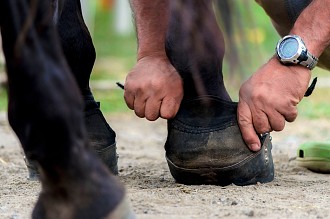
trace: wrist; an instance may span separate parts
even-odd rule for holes
[[[294,34],[299,36],[303,39],[305,43],[307,48],[314,56],[319,57],[322,53],[330,44],[330,23],[326,22],[329,18],[330,11],[328,7],[323,6],[330,2],[330,0],[313,0],[310,4],[300,15],[294,25],[289,34]]]
[[[276,52],[278,59],[282,64],[287,65],[301,65],[311,70],[315,67],[318,61],[318,57],[317,59],[307,48],[306,45],[299,35],[287,35],[282,38],[277,44],[276,48]]]
[[[297,80],[305,82],[309,82],[311,78],[312,72],[312,71],[305,67],[300,65],[292,65],[288,66],[284,65],[280,62],[276,56],[273,56],[270,60],[269,62],[273,64],[271,65],[275,65],[274,68],[279,69],[277,68],[285,67],[290,71],[280,71],[284,74],[290,74],[296,78],[297,78]]]
[[[137,56],[137,61],[138,61],[146,57],[160,58],[162,59],[166,58],[167,60],[167,56],[165,50],[164,51],[160,50],[141,50],[143,51],[138,51]]]
[[[328,37],[324,37],[323,39],[319,38],[319,36],[310,36],[315,34],[309,34],[307,37],[307,34],[305,34],[297,28],[291,30],[290,34],[292,34],[300,36],[304,42],[306,47],[310,53],[314,55],[318,59],[323,52],[329,45],[329,41],[325,38],[329,38]]]
[[[278,77],[283,79],[283,83],[290,83],[292,87],[296,92],[297,98],[298,96],[300,101],[304,96],[308,88],[311,79],[312,71],[307,68],[303,66],[299,65],[294,65],[286,66],[279,62],[277,58],[275,56],[269,61],[273,67],[273,69],[279,70],[272,73],[281,74],[283,74]]]

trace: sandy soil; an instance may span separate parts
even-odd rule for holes
[[[313,173],[296,165],[295,158],[296,149],[299,144],[309,140],[329,140],[330,120],[310,120],[299,119],[294,123],[287,126],[284,132],[273,134],[273,153],[276,171],[275,179],[272,183],[241,187],[232,185],[227,187],[211,186],[188,186],[176,184],[169,173],[164,156],[163,146],[166,136],[166,122],[161,120],[156,122],[148,122],[129,115],[116,115],[108,118],[111,125],[117,132],[118,151],[120,155],[120,179],[125,184],[133,208],[138,218],[147,219],[154,219],[171,218],[175,219],[188,218],[324,218],[330,218],[330,175]],[[0,219],[18,219],[29,218],[32,209],[40,190],[39,182],[30,181],[26,180],[27,172],[18,143],[7,123],[5,113],[0,113]]]

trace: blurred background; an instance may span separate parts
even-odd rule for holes
[[[116,82],[124,83],[126,75],[136,62],[136,37],[130,7],[128,1],[124,0],[82,0],[82,4],[85,20],[91,33],[97,53],[97,57],[91,80],[91,85],[95,98],[100,101],[102,110],[106,113],[133,113],[127,108],[123,98],[123,91],[116,86]],[[230,37],[226,37],[227,42],[231,40],[237,45],[236,49],[229,46],[225,49],[229,52],[225,55],[224,71],[225,83],[233,99],[238,101],[238,92],[240,84],[250,76],[256,69],[270,58],[274,53],[274,49],[279,37],[273,28],[269,19],[262,9],[254,1],[246,0],[235,0],[231,10],[235,14],[233,22],[236,25]],[[313,72],[313,76],[318,76],[319,80],[315,90],[311,97],[304,99],[299,105],[299,114],[304,117],[311,118],[330,117],[330,102],[327,98],[330,94],[330,78],[327,72],[317,68]],[[5,63],[0,49],[0,111],[6,111],[7,105],[6,78],[4,73]],[[221,21],[221,16],[218,12],[219,24],[223,25]]]

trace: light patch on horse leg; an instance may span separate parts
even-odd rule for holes
[[[52,0],[52,4],[53,16],[53,22],[56,26],[57,25],[60,17],[63,10],[63,8],[65,0]]]
[[[55,25],[58,23],[59,15],[59,9],[58,0],[54,0],[52,3],[53,13],[53,21]]]

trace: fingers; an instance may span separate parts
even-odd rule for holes
[[[145,118],[150,121],[154,121],[158,119],[160,117],[167,119],[173,118],[178,110],[178,104],[176,104],[168,98],[163,99],[159,97],[143,95],[142,94],[138,95],[134,95],[130,92],[125,90],[124,98],[128,107],[135,112],[136,115],[141,118]]]
[[[282,131],[284,129],[285,125],[285,120],[284,116],[277,111],[275,110],[274,110],[270,113],[269,114],[268,118],[271,128],[271,130],[278,131]]]
[[[267,114],[260,110],[255,111],[257,110],[251,112],[252,116],[252,121],[255,131],[260,134],[266,133],[272,131],[272,128],[270,122],[269,124],[269,119],[267,115]]]
[[[146,113],[146,104],[147,106],[148,108],[148,115],[151,115],[152,119],[155,116],[154,113],[150,112],[150,102],[148,105],[147,105],[147,97],[141,90],[137,89],[132,89],[134,90],[138,90],[134,93],[130,91],[131,90],[126,88],[130,86],[125,86],[124,97],[126,103],[129,108],[134,111],[137,116],[141,118],[144,118]]]
[[[151,95],[152,96],[145,95],[139,94],[141,95],[133,95],[129,92],[125,90],[124,97],[127,105],[130,109],[134,110],[136,115],[141,118],[145,118],[151,121],[158,119],[160,117],[164,119],[170,119],[175,116],[179,109],[182,98],[180,95],[177,99],[165,96],[166,97],[158,96],[158,97]]]
[[[283,111],[278,110],[280,114],[282,114],[284,116],[285,120],[289,122],[293,122],[297,117],[298,115],[298,111],[296,106],[290,106],[286,108],[282,107],[287,110],[281,110]]]
[[[257,133],[262,134],[273,131],[281,131],[284,129],[285,125],[285,117],[276,110],[274,109],[268,108],[267,113],[265,112],[260,110],[256,111],[258,113],[252,113],[252,119],[254,127]]]
[[[165,97],[162,102],[160,110],[160,114],[161,118],[166,119],[170,119],[174,117],[178,111],[179,109],[181,100],[179,101],[177,101],[173,98],[169,98]]]
[[[259,151],[261,147],[261,144],[258,136],[254,128],[252,119],[252,115],[249,107],[244,101],[240,101],[238,105],[238,121],[239,125],[242,135],[243,139],[250,149],[250,150],[255,151]]]
[[[132,108],[135,112],[136,115],[141,118],[145,118],[144,117],[150,121],[154,121],[160,117],[164,119],[170,119],[174,117],[178,111],[179,110],[180,102],[175,101],[173,98],[166,98],[166,97],[162,100],[154,100],[156,99],[151,97],[146,100],[142,98],[136,98],[132,101],[135,103],[131,105],[131,104],[128,103],[126,104],[132,106]]]
[[[162,102],[161,100],[157,100],[150,98],[149,98],[146,103],[145,106],[145,118],[150,121],[154,121],[159,118],[160,114],[160,110]]]
[[[285,126],[285,121],[291,122],[294,121],[297,116],[297,109],[293,105],[290,109],[286,109],[283,114],[274,108],[270,108],[260,107],[265,108],[266,112],[262,111],[263,110],[250,109],[250,106],[245,102],[241,100],[238,106],[238,120],[239,124],[242,134],[244,140],[250,149],[257,152],[260,148],[260,142],[258,137],[256,133],[263,134],[267,132],[276,131],[282,131]]]
[[[124,94],[124,98],[127,106],[128,106],[129,109],[133,110],[134,108],[134,96],[131,92],[126,89],[126,85],[125,87]]]
[[[169,61],[167,57],[159,56],[146,56],[138,61],[134,68],[127,75],[125,83],[125,92],[124,97],[127,105],[130,109],[134,110],[136,115],[142,118],[145,117],[149,120],[153,121],[160,117],[167,119],[173,118],[178,111],[183,95],[183,85],[182,78]]]
[[[142,96],[134,96],[128,93],[125,93],[124,97],[127,105],[130,109],[134,111],[137,116],[141,118],[145,118],[144,117],[150,121],[154,121],[159,118],[160,114],[160,109],[162,101],[155,98],[151,97],[148,98],[141,95]]]
[[[135,97],[134,102],[134,109],[135,113],[138,117],[143,118],[145,117],[145,110],[146,104],[146,100],[140,97]]]

